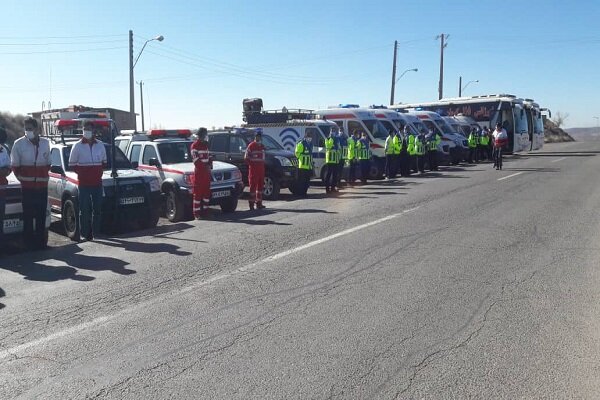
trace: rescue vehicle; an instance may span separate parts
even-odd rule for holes
[[[192,131],[188,129],[170,130],[160,130],[154,129],[146,132],[122,131],[120,136],[115,139],[115,145],[126,152],[127,156],[134,166],[140,170],[148,172],[158,178],[160,191],[165,201],[165,213],[170,222],[175,222],[192,218],[192,201],[195,171],[190,149],[192,142]],[[243,190],[242,174],[236,166],[220,161],[212,161],[211,182],[211,196],[210,205],[219,205],[222,211],[226,213],[236,211],[239,197]]]
[[[53,217],[60,220],[67,236],[76,241],[80,240],[80,231],[78,197],[78,176],[69,166],[69,158],[72,145],[81,138],[81,129],[86,120],[94,123],[97,137],[105,146],[108,162],[102,177],[103,194],[102,213],[102,231],[113,231],[134,227],[149,228],[157,226],[160,215],[160,184],[157,178],[148,173],[136,170],[120,149],[111,144],[117,130],[113,121],[102,114],[81,113],[70,119],[42,118],[44,129],[51,141],[51,169],[49,175],[48,197]]]
[[[386,106],[371,106],[376,116],[384,125],[388,129],[394,129],[398,131],[403,131],[406,125],[408,127],[409,133],[416,136],[420,133],[427,135],[428,134],[428,130],[418,117],[388,109]],[[442,136],[442,140],[438,146],[439,160],[440,165],[441,164],[451,163],[450,149],[454,149],[457,145],[447,137]]]
[[[366,132],[370,141],[370,147],[372,155],[372,159],[369,177],[371,179],[382,179],[385,168],[385,141],[388,135],[388,131],[375,115],[371,109],[365,108],[361,108],[357,105],[353,104],[341,104],[330,108],[313,111],[320,118],[335,122],[341,129],[349,135],[352,135],[353,131],[357,130],[361,133]]]
[[[313,176],[323,180],[326,172],[325,157],[325,139],[329,137],[331,131],[338,132],[338,127],[334,122],[318,119],[311,110],[295,109],[263,110],[263,100],[259,98],[243,99],[243,119],[245,123],[242,128],[252,129],[261,128],[264,135],[271,137],[279,143],[286,150],[294,152],[296,144],[307,134],[312,137],[313,151]]]
[[[276,200],[282,188],[288,188],[295,195],[298,161],[293,152],[285,150],[277,141],[270,136],[263,134],[262,144],[265,148],[265,170],[263,198],[269,200]],[[208,132],[208,137],[210,154],[216,160],[231,163],[240,169],[244,183],[248,186],[248,165],[243,158],[247,147],[254,139],[256,130],[246,128],[226,128],[228,129]]]

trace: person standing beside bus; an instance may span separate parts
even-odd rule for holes
[[[342,129],[340,128],[338,136],[340,150],[340,154],[338,174],[338,179],[337,184],[338,188],[341,187],[341,181],[343,176],[343,172],[344,166],[348,159],[348,137]]]
[[[361,181],[363,184],[366,183],[369,175],[370,167],[370,160],[371,156],[370,147],[370,143],[366,132],[363,132],[360,140],[358,141],[356,149],[360,167],[361,175]]]
[[[340,151],[339,150],[339,139],[333,130],[331,130],[325,142],[325,163],[327,168],[325,176],[326,193],[334,192],[338,192],[337,186],[338,182],[339,160]]]
[[[359,132],[355,129],[352,134],[348,139],[348,154],[349,172],[348,181],[350,185],[354,185],[356,178],[356,170],[358,163],[357,145],[360,138]]]
[[[37,249],[46,248],[45,233],[45,227],[48,199],[48,173],[50,169],[50,143],[48,139],[40,137],[36,120],[28,117],[24,122],[25,135],[15,141],[11,153],[11,167],[21,184],[25,243],[29,248]]]
[[[420,132],[418,136],[415,139],[414,146],[415,150],[414,151],[416,158],[417,168],[422,175],[425,171],[425,157],[426,141],[426,137],[424,133]]]
[[[0,250],[4,245],[3,236],[4,226],[5,206],[6,203],[5,198],[6,194],[5,191],[8,184],[7,177],[11,172],[10,165],[10,157],[8,153],[8,150],[4,145],[7,139],[7,134],[6,129],[2,126],[0,126]]]
[[[295,148],[295,155],[298,160],[298,175],[297,184],[298,182],[299,195],[305,196],[310,186],[310,182],[313,172],[313,167],[312,150],[313,152],[312,138],[306,130],[305,135],[302,140],[298,142]]]
[[[469,150],[468,157],[468,163],[471,164],[478,161],[477,153],[478,149],[478,136],[477,131],[475,127],[472,127],[471,131],[468,137],[468,146]]]
[[[432,130],[431,129],[427,138],[427,151],[429,166],[430,171],[438,171],[438,146],[441,142],[441,138],[439,134]]]
[[[508,144],[508,136],[506,130],[502,128],[502,125],[499,121],[496,125],[496,128],[492,135],[494,140],[494,167],[498,170],[502,170],[502,148]]]
[[[487,150],[489,147],[489,136],[487,132],[485,130],[481,129],[478,133],[479,133],[479,146],[478,144],[479,159],[482,161],[486,159],[490,159],[487,156]]]
[[[94,125],[92,121],[85,121],[82,133],[82,139],[75,143],[72,148],[69,157],[69,165],[77,174],[79,182],[78,188],[79,194],[80,224],[80,232],[86,241],[92,241],[99,232],[101,227],[101,215],[103,191],[102,178],[104,169],[107,165],[107,156],[104,144],[95,138]]]

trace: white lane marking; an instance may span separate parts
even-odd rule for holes
[[[153,303],[164,302],[167,298],[179,296],[183,293],[235,276],[255,268],[264,263],[271,262],[301,251],[335,239],[399,217],[403,215],[417,210],[420,206],[419,206],[369,222],[308,243],[276,254],[237,269],[231,272],[218,274],[208,279],[186,287],[173,293],[169,293],[158,298],[139,303],[131,307],[122,310],[110,315],[98,317],[90,321],[79,324],[54,333],[47,336],[0,351],[0,359],[12,356],[27,349],[38,346],[59,338],[74,334],[124,315],[138,308],[145,307]]]
[[[512,177],[517,176],[524,173],[523,171],[519,172],[500,178],[496,180],[500,181],[511,178]]]
[[[566,159],[566,157],[564,157],[551,161],[553,163],[561,161]]]

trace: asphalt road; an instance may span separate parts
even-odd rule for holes
[[[0,260],[0,303],[0,398],[196,398],[253,399],[362,398],[367,399],[462,398],[597,398],[600,390],[600,257],[598,210],[600,206],[600,142],[547,145],[543,152],[507,159],[502,172],[486,164],[445,168],[421,177],[380,182],[345,190],[335,199],[313,189],[308,200],[295,200],[286,196],[262,212],[241,211],[230,216],[216,215],[214,220],[165,224],[156,229],[90,243],[64,245],[45,252],[13,255]]]

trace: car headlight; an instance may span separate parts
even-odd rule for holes
[[[231,175],[233,180],[242,180],[242,174],[240,170],[238,169],[237,169],[233,171]]]
[[[194,184],[194,178],[195,178],[193,173],[187,173],[183,175],[183,179],[184,183],[187,187],[192,187]]]
[[[280,156],[275,156],[276,159],[280,162],[281,166],[286,167],[292,166],[293,165],[291,161],[286,157]]]
[[[160,183],[158,179],[156,178],[154,178],[149,181],[150,186],[150,190],[151,192],[160,191]]]

